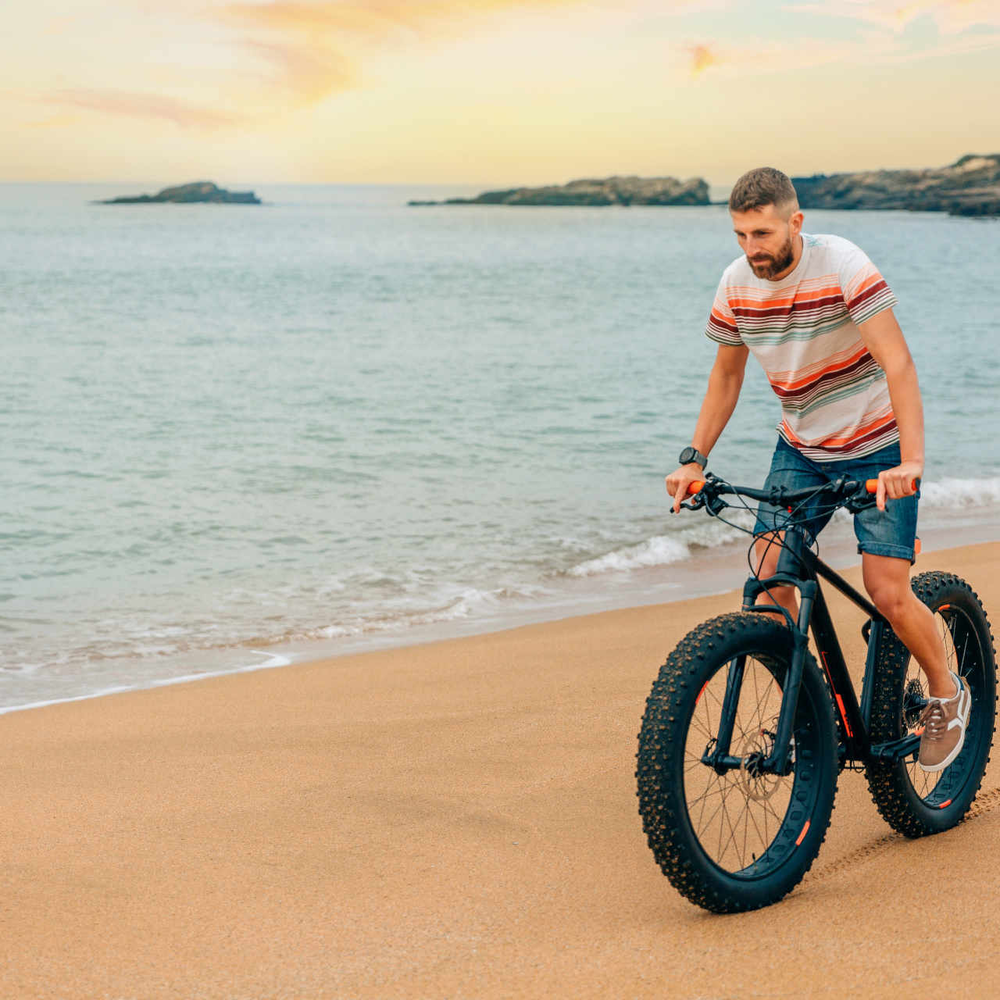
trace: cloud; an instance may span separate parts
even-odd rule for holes
[[[357,83],[359,76],[355,63],[344,54],[315,45],[298,46],[278,41],[261,41],[251,40],[244,43],[247,51],[269,65],[273,75],[262,79],[252,93],[242,92],[242,103],[249,105],[251,114],[265,113],[269,107],[276,112],[282,109],[295,110],[314,105],[334,93],[348,90]]]
[[[582,0],[369,0],[363,4],[329,0],[310,3],[299,0],[273,0],[267,3],[233,2],[209,13],[212,18],[239,32],[245,52],[268,54],[274,73],[261,84],[269,104],[278,103],[287,111],[310,106],[336,93],[358,86],[362,79],[358,59],[351,55],[356,50],[411,40],[462,35],[477,18],[510,11],[545,8],[583,8],[594,4]]]
[[[212,129],[236,123],[238,117],[167,96],[152,94],[79,89],[66,89],[43,96],[40,100],[49,103],[133,117],[169,120],[178,125]]]
[[[410,44],[430,37],[459,37],[485,17],[510,12],[545,9],[613,9],[611,0],[366,0],[362,3],[339,0],[273,0],[261,3],[239,1],[212,6],[181,4],[173,14],[196,18],[222,34],[220,41],[235,64],[223,75],[213,74],[218,107],[177,95],[197,91],[197,81],[213,75],[210,71],[168,64],[169,80],[158,86],[158,93],[68,87],[47,93],[39,100],[109,114],[169,121],[181,127],[208,130],[247,127],[318,104],[332,96],[363,85],[361,66],[365,54],[389,44]],[[189,34],[190,21],[182,27]]]
[[[310,2],[303,0],[272,0],[266,3],[235,2],[227,4],[212,15],[243,25],[251,24],[285,32],[353,35],[380,38],[399,31],[424,33],[456,26],[482,15],[528,9],[594,6],[585,0],[449,0],[367,0],[362,4],[333,0]]]
[[[902,7],[896,0],[859,1],[855,0],[829,0],[822,4],[801,4],[785,9],[856,19],[865,25],[856,37],[843,39],[800,37],[792,39],[742,38],[738,46],[720,41],[704,42],[686,49],[691,58],[692,76],[696,78],[708,73],[729,76],[758,76],[804,70],[837,63],[861,66],[904,64],[934,58],[967,54],[1000,48],[1000,31],[967,31],[960,29],[957,14],[963,9],[977,27],[990,27],[982,23],[981,14],[987,6],[980,0],[918,0]],[[927,12],[942,20],[956,14],[949,23],[953,30],[933,43],[913,46],[900,31],[909,20]],[[990,3],[989,12],[1000,26],[1000,4]]]
[[[693,76],[698,77],[708,72],[725,76],[748,77],[792,72],[847,61],[857,60],[863,51],[864,59],[883,58],[894,49],[894,42],[870,36],[861,45],[853,41],[837,41],[822,39],[797,39],[792,42],[780,41],[770,38],[742,38],[739,45],[717,42],[696,45],[687,49],[691,56]]]
[[[700,75],[707,69],[719,63],[720,61],[719,57],[713,52],[712,48],[706,45],[697,45],[690,48],[691,58],[691,75],[696,78]]]
[[[1000,7],[995,0],[885,0],[827,0],[821,3],[804,3],[788,5],[787,10],[845,18],[897,31],[904,29],[909,23],[920,17],[931,17],[940,31],[947,33],[960,32],[974,26],[1000,26]]]

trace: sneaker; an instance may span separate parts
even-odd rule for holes
[[[964,681],[952,672],[959,691],[950,699],[930,698],[920,717],[919,724],[924,727],[920,743],[918,762],[920,767],[927,772],[941,771],[950,765],[962,750],[971,704],[971,695]]]

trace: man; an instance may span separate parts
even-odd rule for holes
[[[772,168],[757,168],[739,178],[728,201],[734,231],[743,254],[724,271],[705,333],[719,345],[691,442],[680,454],[680,466],[665,479],[676,512],[691,482],[702,477],[708,455],[732,415],[741,389],[748,353],[755,354],[782,404],[779,438],[765,486],[803,487],[843,477],[860,480],[878,478],[877,506],[854,516],[864,582],[872,601],[910,651],[927,677],[929,699],[918,761],[923,769],[936,772],[948,766],[961,750],[972,699],[965,684],[947,668],[945,648],[931,612],[911,591],[908,572],[914,557],[917,503],[910,484],[923,475],[924,455],[922,402],[915,367],[892,308],[897,300],[872,262],[857,246],[837,236],[804,234],[795,189],[786,174]],[[764,579],[774,574],[780,549],[767,534],[756,542],[757,573]],[[758,604],[779,604],[797,616],[795,589],[785,586],[761,595]],[[773,532],[781,525],[774,507],[762,504],[754,531]],[[814,537],[830,518],[818,509],[806,511],[808,529]]]

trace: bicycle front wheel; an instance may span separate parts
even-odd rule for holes
[[[871,761],[866,767],[870,793],[883,818],[896,830],[912,838],[943,831],[956,825],[965,815],[979,789],[988,763],[994,729],[997,692],[995,654],[989,622],[978,596],[964,580],[950,573],[929,572],[916,575],[911,582],[914,593],[932,610],[945,647],[949,668],[964,679],[973,700],[962,750],[950,766],[939,772],[923,772],[915,756],[895,762]],[[873,681],[871,737],[873,743],[888,742],[916,733],[921,712],[927,701],[926,679],[902,642],[887,628],[879,647]]]
[[[838,776],[836,732],[828,690],[813,657],[807,653],[791,742],[791,772],[784,776],[763,772],[758,766],[773,750],[784,682],[792,659],[792,637],[787,627],[754,613],[726,614],[697,627],[682,640],[661,669],[647,702],[639,738],[637,778],[640,815],[653,856],[674,887],[692,902],[716,913],[752,910],[778,901],[800,881],[819,851],[830,819]],[[730,664],[741,663],[743,673],[729,755],[741,759],[741,767],[718,771],[702,761],[716,745]]]

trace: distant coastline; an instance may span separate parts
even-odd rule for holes
[[[488,204],[499,204],[517,206],[550,206],[709,205],[709,186],[701,177],[682,181],[672,177],[642,178],[634,176],[614,176],[609,178],[573,180],[567,184],[530,188],[526,187],[485,192],[474,198],[455,198],[438,201],[411,200],[408,204],[414,206]]]
[[[916,170],[878,170],[792,178],[802,209],[840,209],[934,211],[964,216],[1000,216],[1000,154],[967,154],[949,166]],[[602,179],[579,179],[565,184],[486,191],[473,198],[451,198],[440,201],[410,200],[409,206],[468,205],[547,206],[664,206],[720,204],[709,200],[709,185],[701,176],[682,181],[672,177],[641,178],[634,176],[614,176]]]
[[[1000,216],[1000,154],[981,155],[968,154],[946,167],[917,170],[883,170],[792,178],[802,208],[934,211],[966,216]]]
[[[123,196],[96,202],[98,204],[132,204],[179,203],[183,204],[198,203],[246,204],[260,205],[261,201],[253,191],[243,192],[234,192],[218,187],[214,182],[200,181],[163,189],[155,195]]]

